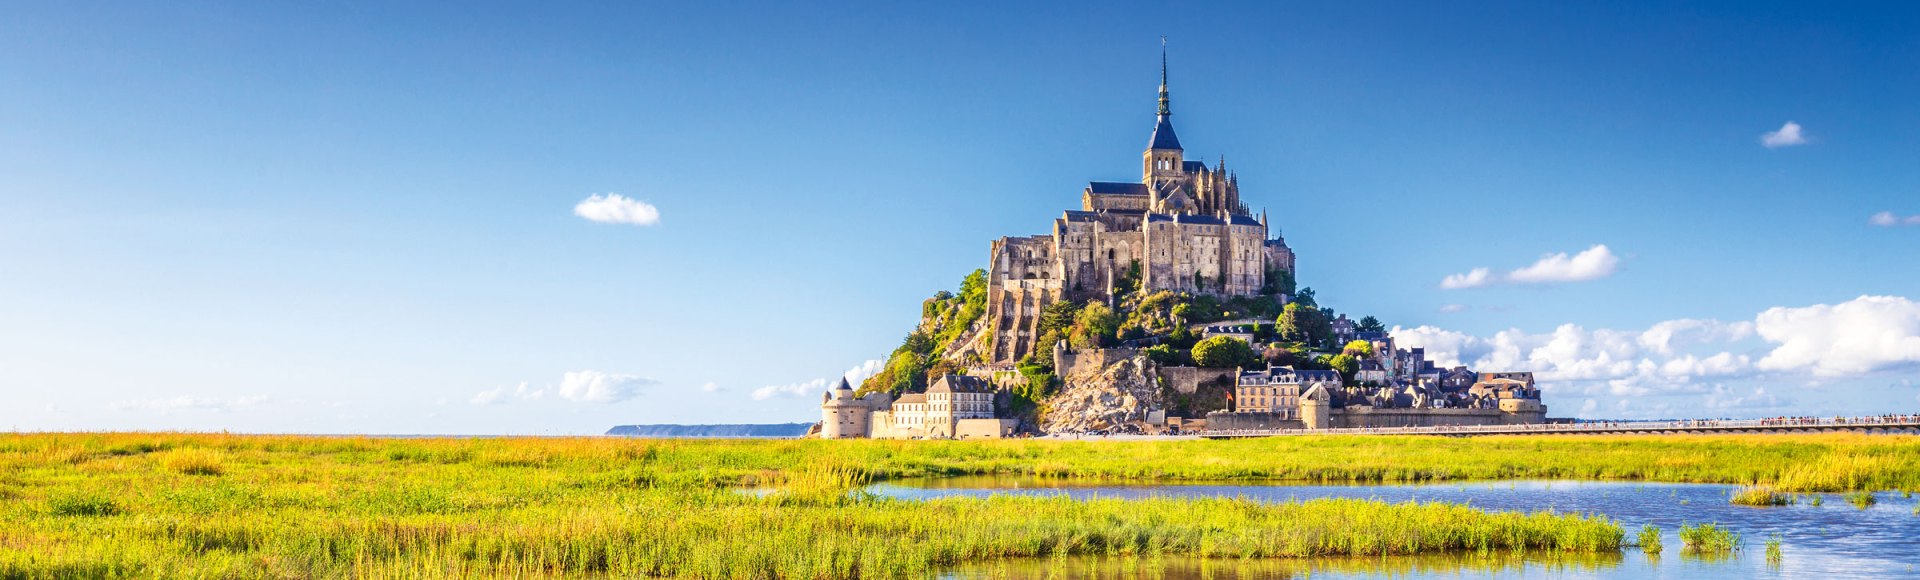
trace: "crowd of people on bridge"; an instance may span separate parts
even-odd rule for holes
[[[1920,415],[1912,414],[1885,414],[1876,416],[1823,418],[1819,417],[1776,417],[1760,419],[1760,423],[1765,426],[1804,426],[1909,424],[1920,423]]]

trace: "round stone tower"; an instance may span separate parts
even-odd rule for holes
[[[1330,425],[1330,395],[1323,385],[1316,384],[1305,393],[1299,396],[1300,417],[1306,428],[1311,429],[1327,429]]]
[[[844,377],[837,386],[823,397],[821,435],[823,439],[866,438],[870,436],[870,409],[867,404],[854,396],[854,392]]]

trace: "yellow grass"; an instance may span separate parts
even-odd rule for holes
[[[1234,500],[1077,501],[1058,498],[891,500],[855,492],[869,482],[908,477],[1001,474],[1108,480],[1265,480],[1384,482],[1517,478],[1606,479],[1731,483],[1798,492],[1920,489],[1920,438],[1858,435],[1522,437],[1308,437],[1229,441],[1067,442],[713,441],[588,438],[404,439],[127,433],[0,435],[0,577],[649,576],[756,578],[924,577],[959,562],[1017,557],[1126,555],[1249,558],[1499,551],[1616,552],[1623,534],[1613,522],[1550,514],[1486,513],[1460,505],[1330,501],[1270,505]]]

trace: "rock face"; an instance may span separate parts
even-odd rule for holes
[[[1123,424],[1146,420],[1150,411],[1163,409],[1164,405],[1152,363],[1143,355],[1115,362],[1103,368],[1085,370],[1064,377],[1062,391],[1048,401],[1050,407],[1039,428],[1048,434],[1081,433],[1107,430]]]

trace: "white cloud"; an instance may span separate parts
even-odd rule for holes
[[[809,381],[784,385],[770,385],[754,390],[751,395],[754,400],[766,400],[778,396],[806,396],[818,394],[837,385],[837,379],[819,378]],[[876,374],[884,368],[884,361],[879,359],[871,359],[849,369],[841,375],[852,385],[856,387],[864,380]]]
[[[1869,224],[1884,227],[1891,227],[1905,225],[1920,225],[1920,215],[1899,216],[1889,211],[1883,211],[1873,215],[1869,219]]]
[[[575,402],[612,403],[624,401],[639,395],[643,387],[658,384],[653,379],[631,375],[614,374],[588,370],[565,373],[557,391],[557,396]]]
[[[1597,244],[1572,256],[1564,252],[1544,255],[1534,263],[1496,277],[1486,268],[1476,268],[1465,274],[1452,274],[1442,280],[1440,287],[1444,289],[1461,289],[1485,286],[1497,283],[1530,284],[1588,281],[1612,276],[1618,270],[1619,260],[1605,244]]]
[[[715,382],[708,382],[700,386],[701,391],[709,393],[718,392],[723,389]]]
[[[1641,345],[1652,351],[1670,355],[1674,353],[1675,348],[1707,343],[1737,341],[1752,336],[1755,324],[1748,322],[1727,323],[1715,320],[1701,319],[1677,319],[1656,323],[1643,332],[1638,339]]]
[[[227,399],[191,397],[182,396],[172,398],[137,400],[124,400],[110,404],[111,409],[123,411],[145,411],[163,414],[170,414],[178,412],[225,412],[239,408],[253,407],[269,402],[271,398],[264,396],[250,396]]]
[[[1445,277],[1439,286],[1444,289],[1460,289],[1477,287],[1487,285],[1490,281],[1490,272],[1488,268],[1476,268],[1465,274],[1452,274]]]
[[[510,391],[503,386],[477,393],[469,402],[474,405],[488,405],[508,402],[509,398],[525,401],[539,400],[544,398],[549,390],[545,387],[533,388],[526,382],[521,382]]]
[[[1571,257],[1564,253],[1548,254],[1534,264],[1508,273],[1507,280],[1517,283],[1544,283],[1585,281],[1608,277],[1615,273],[1619,261],[1604,244],[1597,244]]]
[[[1442,306],[1437,310],[1441,313],[1453,313],[1464,312],[1470,308],[1464,304],[1447,304]]]
[[[533,387],[527,382],[520,383],[510,391],[504,386],[478,392],[468,402],[474,405],[490,405],[514,401],[536,401],[545,399],[550,393],[571,402],[607,404],[621,402],[639,396],[645,388],[660,383],[654,379],[632,375],[618,374],[589,370],[564,373],[559,386]]]
[[[878,374],[884,367],[885,361],[881,359],[870,359],[848,370],[843,375],[850,383],[857,387],[862,382],[866,379]]]
[[[1760,140],[1761,144],[1768,148],[1775,148],[1800,145],[1808,143],[1802,133],[1802,126],[1789,120],[1780,129],[1763,134]]]
[[[1392,329],[1391,333],[1401,348],[1424,347],[1429,359],[1442,366],[1466,365],[1478,371],[1533,371],[1551,393],[1632,396],[1710,392],[1701,380],[1747,378],[1769,374],[1818,383],[1823,380],[1920,366],[1920,304],[1902,297],[1864,296],[1838,304],[1772,308],[1758,314],[1753,321],[1726,322],[1702,319],[1679,319],[1659,322],[1642,331],[1591,329],[1567,323],[1541,335],[1511,328],[1483,337],[1430,326]],[[1747,408],[1778,403],[1764,392],[1739,397],[1715,390],[1717,404]]]
[[[1756,320],[1756,330],[1763,339],[1779,345],[1758,362],[1758,367],[1767,370],[1809,370],[1818,376],[1833,376],[1865,373],[1920,362],[1920,304],[1902,297],[1886,296],[1863,296],[1835,305],[1816,305],[1799,308],[1775,307],[1761,313]]]
[[[658,223],[660,215],[656,207],[643,201],[636,200],[617,194],[594,194],[574,206],[574,212],[577,216],[596,222],[650,226]]]
[[[1746,396],[1734,396],[1734,390],[1723,385],[1716,385],[1712,393],[1706,396],[1705,401],[1706,408],[1727,410],[1746,409],[1772,409],[1781,407],[1783,403],[1781,399],[1770,393],[1763,387],[1756,387]]]

